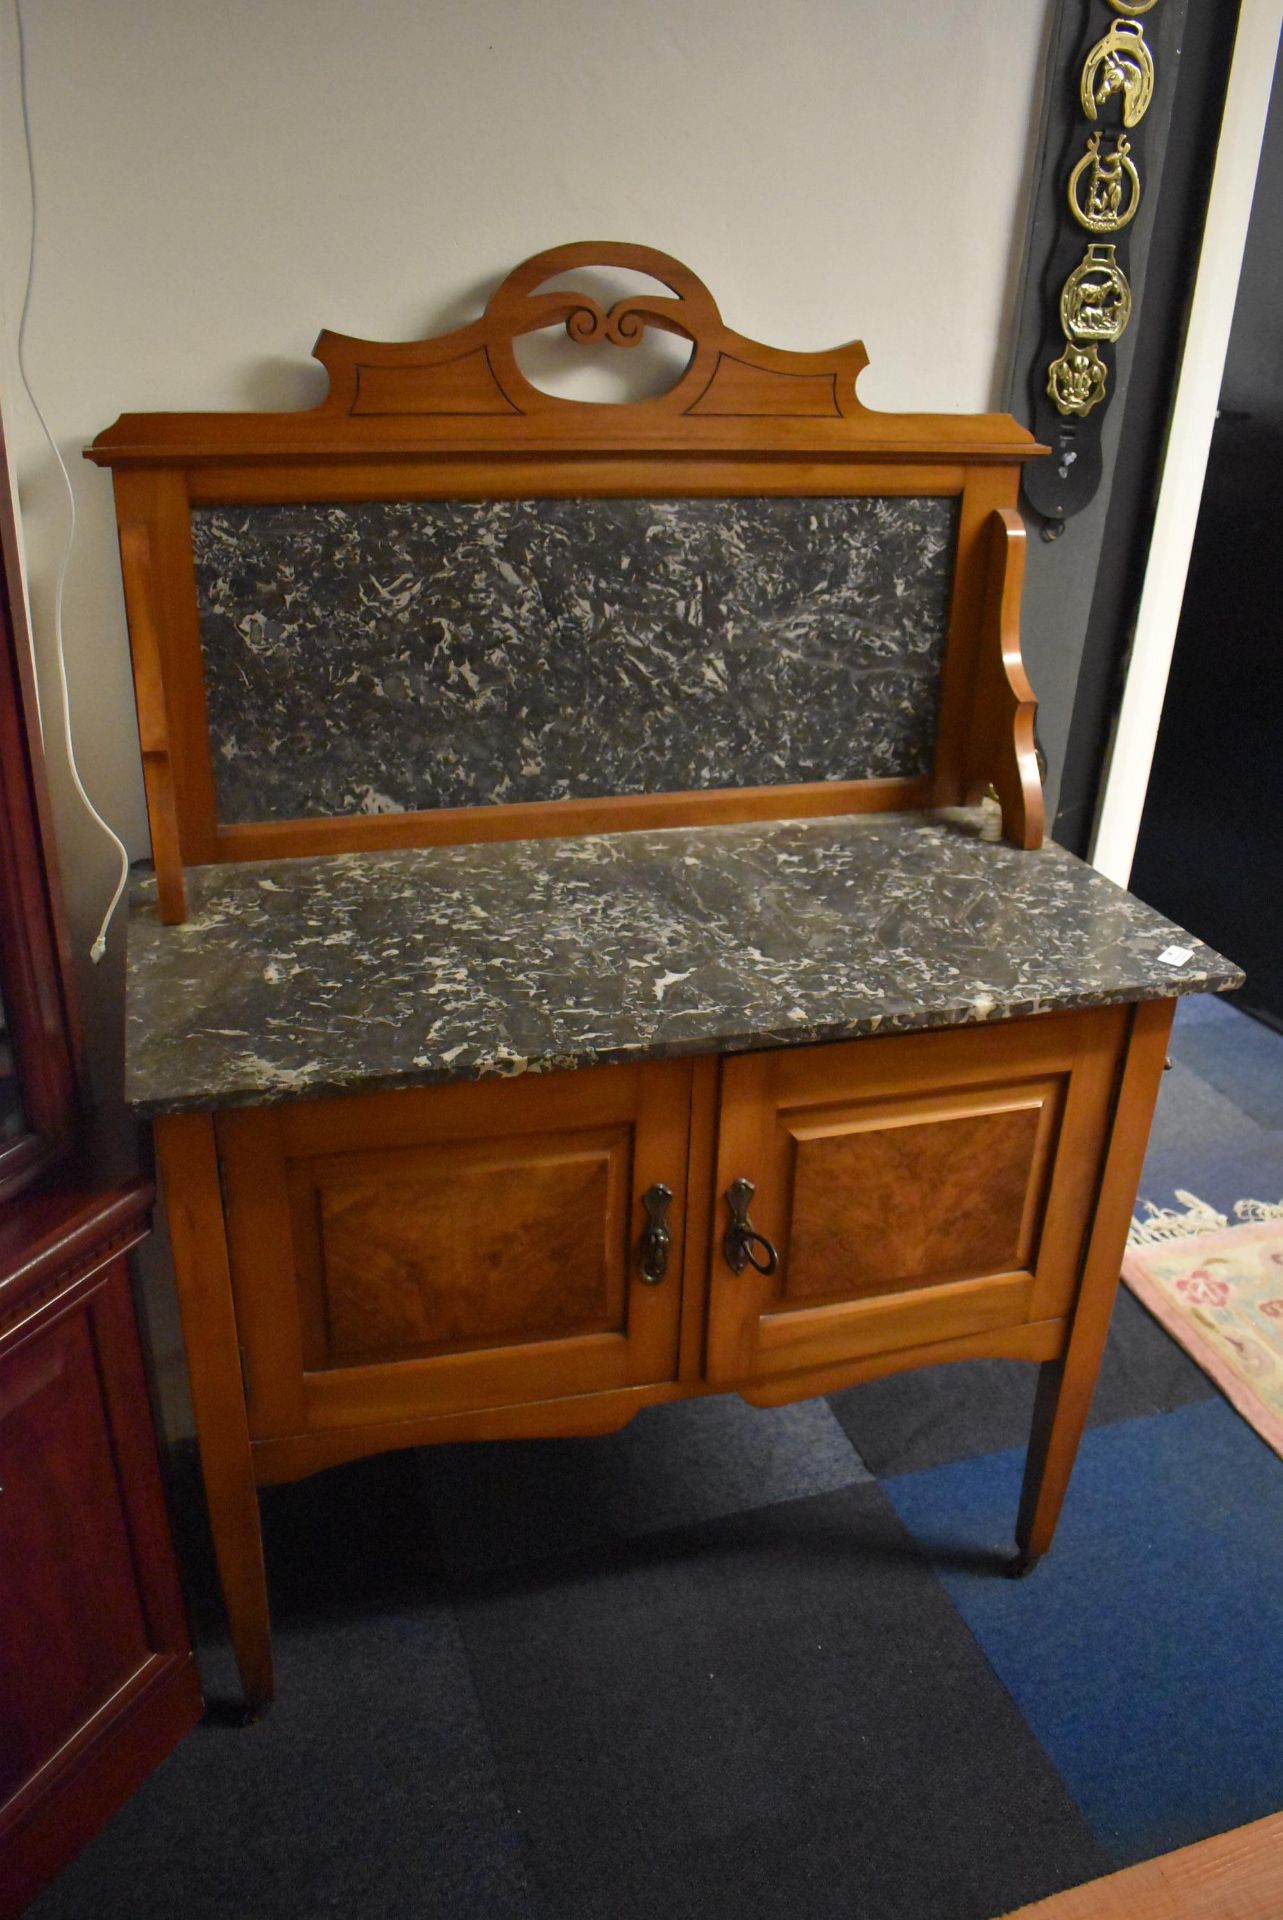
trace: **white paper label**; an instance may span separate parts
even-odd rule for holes
[[[1166,948],[1158,957],[1159,963],[1173,967],[1180,967],[1187,963],[1193,956],[1193,950],[1179,946],[1173,945]]]

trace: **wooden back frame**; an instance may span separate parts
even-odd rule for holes
[[[697,276],[668,255],[633,244],[583,242],[539,253],[511,272],[475,323],[425,341],[385,344],[322,332],[313,351],[331,377],[327,400],[299,413],[122,415],[86,452],[113,472],[146,791],[162,920],[185,919],[184,865],[361,850],[962,804],[997,790],[1006,838],[1027,849],[1042,843],[1043,806],[1033,738],[1035,701],[1020,661],[1018,620],[1026,535],[1016,507],[1021,462],[1044,450],[1009,415],[879,414],[857,400],[854,383],[868,360],[860,342],[810,354],[770,348],[731,331]],[[688,498],[759,496],[939,495],[959,498],[958,538],[933,769],[927,776],[460,807],[400,813],[225,824],[218,820],[205,693],[190,520],[191,507],[339,501],[569,497]],[[522,375],[513,345],[522,335],[561,324],[573,341],[633,347],[651,325],[691,342],[690,362],[669,392],[632,403],[588,403],[545,394]],[[671,292],[623,297],[607,311],[586,291],[539,291],[549,279],[591,267],[619,267],[652,276]]]

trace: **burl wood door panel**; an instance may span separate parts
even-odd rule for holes
[[[710,1295],[708,1376],[719,1383],[758,1378],[1066,1315],[1072,1301],[1096,1188],[1127,1016],[1110,1009],[944,1033],[928,1033],[738,1058],[723,1067]],[[754,1183],[750,1222],[778,1251],[776,1272],[730,1272],[720,1244],[730,1217],[724,1195],[737,1178]]]
[[[218,1122],[238,1326],[244,1344],[251,1430],[256,1439],[666,1381],[676,1378],[691,1070],[687,1063],[658,1063],[495,1083],[437,1088],[226,1114]],[[657,1181],[672,1189],[668,1274],[658,1286],[644,1283],[637,1253],[645,1218],[641,1195]]]

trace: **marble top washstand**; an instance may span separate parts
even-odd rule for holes
[[[983,837],[980,814],[951,811],[771,822],[219,865],[188,870],[193,912],[185,925],[161,926],[150,879],[136,884],[129,932],[126,1097],[141,1114],[197,1110],[697,1053],[728,1053],[1232,988],[1242,982],[1238,968],[1055,845],[1028,853]]]

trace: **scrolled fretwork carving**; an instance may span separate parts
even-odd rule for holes
[[[843,419],[863,414],[854,383],[868,359],[858,341],[814,354],[767,347],[727,328],[708,288],[682,263],[654,249],[622,243],[583,242],[537,254],[510,273],[494,292],[480,320],[451,334],[418,343],[384,344],[323,332],[314,350],[331,375],[331,393],[324,409],[353,415],[502,413],[561,416],[586,404],[538,389],[521,373],[513,343],[525,335],[559,325],[576,345],[634,348],[652,327],[682,337],[693,346],[690,361],[666,393],[617,405],[653,417],[698,414]],[[647,274],[670,292],[626,294],[608,307],[586,288],[548,289],[547,282],[576,272],[614,267]]]
[[[608,343],[625,349],[637,346],[643,340],[650,318],[645,300],[635,298],[620,300],[607,311],[588,296],[583,296],[582,301],[568,316],[565,324],[568,336],[579,344],[586,345]]]

